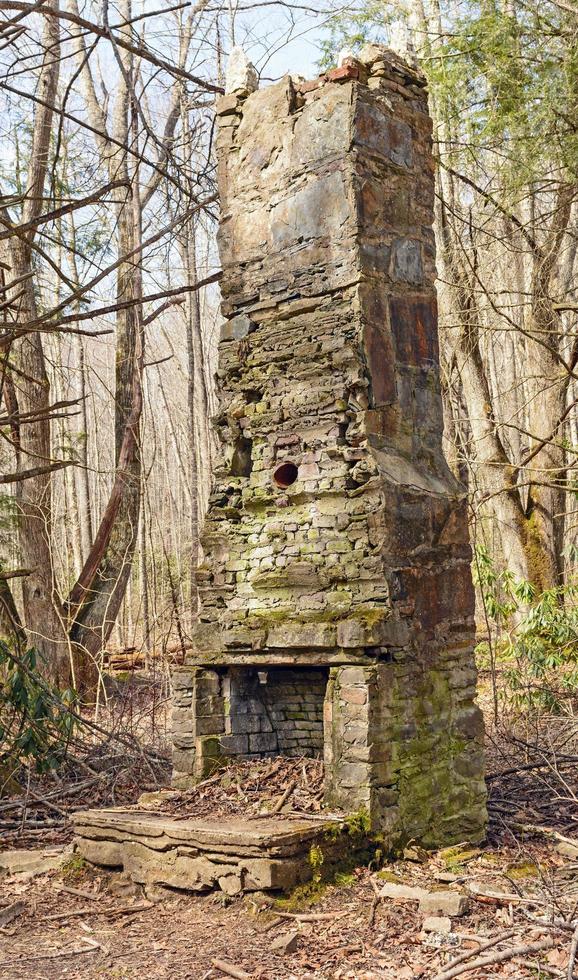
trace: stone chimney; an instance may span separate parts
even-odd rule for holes
[[[434,165],[424,77],[388,49],[368,45],[358,61],[346,54],[340,67],[312,82],[289,78],[249,95],[229,94],[218,101],[218,176],[221,200],[222,324],[218,373],[220,412],[215,422],[222,446],[203,536],[205,560],[198,574],[202,606],[191,655],[174,676],[174,781],[179,787],[194,782],[228,759],[281,754],[323,754],[326,803],[351,813],[366,812],[371,826],[391,843],[415,838],[427,845],[482,839],[486,822],[481,713],[475,704],[474,605],[464,492],[443,457],[433,234]]]

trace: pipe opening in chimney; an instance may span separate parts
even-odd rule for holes
[[[298,468],[294,462],[286,462],[279,465],[275,470],[273,474],[273,481],[280,489],[286,489],[294,483],[295,483],[298,477]]]

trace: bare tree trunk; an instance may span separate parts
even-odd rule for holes
[[[63,686],[70,685],[71,668],[67,638],[55,585],[51,543],[52,520],[51,503],[51,475],[46,473],[16,484],[19,510],[19,538],[22,563],[29,571],[22,584],[24,624],[30,638],[41,654],[41,667],[49,678]],[[18,465],[21,470],[51,461],[51,439],[49,415],[50,390],[40,333],[31,333],[15,342],[14,359],[19,372],[14,383],[19,413],[40,412],[42,417],[33,425],[20,426],[17,449]],[[31,222],[42,213],[50,149],[50,141],[59,74],[60,31],[58,17],[45,14],[43,34],[44,55],[38,86],[40,100],[36,106],[22,223]],[[18,289],[21,294],[16,301],[19,319],[24,322],[37,319],[38,312],[33,282],[33,252],[34,230],[24,235],[14,234],[8,241],[10,280],[25,279]],[[57,0],[49,0],[47,6],[54,11],[58,9]],[[9,297],[15,297],[15,292],[10,290]]]
[[[145,503],[144,484],[141,490],[141,503],[139,519],[139,577],[140,595],[142,606],[143,636],[143,647],[147,656],[150,651],[150,634],[151,630],[150,621],[150,607],[148,581],[147,558],[146,523],[146,508]]]
[[[530,487],[527,511],[526,545],[532,569],[532,579],[542,589],[551,588],[563,582],[563,553],[564,515],[566,503],[566,458],[563,443],[566,401],[570,375],[564,368],[560,355],[561,316],[554,310],[551,294],[552,279],[578,188],[576,184],[561,183],[554,202],[553,215],[545,244],[534,256],[531,290],[531,314],[528,332],[531,338],[527,346],[527,367],[532,393],[529,408],[529,429],[532,434]]]
[[[199,474],[199,460],[204,460],[210,467],[210,446],[208,434],[208,399],[204,368],[204,355],[200,309],[200,298],[197,290],[191,288],[186,297],[186,333],[188,376],[187,393],[191,491],[190,530],[191,538],[189,603],[191,624],[197,619],[199,606],[196,572],[200,557],[199,501],[200,497]],[[193,217],[186,224],[186,239],[181,244],[181,253],[184,259],[188,285],[193,288],[198,282],[196,244],[196,229]],[[193,171],[192,148],[187,109],[182,107],[183,138],[186,152],[186,172],[191,175]]]

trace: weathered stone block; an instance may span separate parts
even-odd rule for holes
[[[421,282],[423,278],[423,267],[421,253],[421,246],[420,242],[410,239],[399,239],[394,242],[392,249],[392,272],[393,278],[416,284]]]
[[[411,167],[413,163],[412,140],[411,130],[408,124],[401,120],[393,119],[380,104],[368,99],[359,105],[355,121],[354,143],[359,147],[382,156],[394,164],[405,169]]]
[[[306,648],[327,648],[336,646],[336,628],[329,624],[322,623],[314,624],[289,622],[280,627],[275,627],[269,630],[267,638],[267,645],[271,648],[285,648],[289,647]]]
[[[113,841],[101,840],[95,840],[83,837],[76,840],[76,850],[89,862],[98,865],[102,865],[106,867],[123,867],[123,847],[121,843]]]
[[[261,753],[274,752],[278,750],[278,738],[276,732],[262,732],[255,734],[249,734],[249,751],[252,753]]]
[[[236,733],[238,734],[228,734],[220,737],[220,743],[223,755],[244,755],[248,753],[249,749],[249,736],[245,734]]]
[[[468,911],[469,903],[467,896],[458,892],[440,891],[428,893],[422,896],[419,903],[419,910],[426,915],[437,915],[454,917],[463,915]]]

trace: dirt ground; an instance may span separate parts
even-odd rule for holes
[[[0,930],[0,976],[17,980],[46,980],[50,978],[135,978],[151,980],[210,980],[228,976],[212,964],[216,958],[260,980],[318,980],[435,977],[455,958],[469,952],[472,965],[479,947],[490,938],[504,936],[503,943],[491,947],[491,954],[516,947],[552,944],[538,953],[526,952],[498,964],[467,970],[469,980],[484,978],[566,977],[574,926],[552,927],[539,920],[571,921],[578,897],[577,864],[558,854],[554,848],[533,842],[522,848],[504,844],[447,858],[397,862],[380,875],[364,868],[321,891],[314,903],[297,912],[258,904],[249,896],[224,903],[222,895],[198,896],[161,892],[145,895],[125,883],[121,875],[98,874],[94,869],[79,868],[74,858],[64,870],[31,878],[24,874],[5,877],[2,883],[2,904],[24,902],[23,912],[10,924]],[[476,883],[478,898],[471,899],[468,913],[452,920],[449,935],[422,931],[424,918],[415,902],[376,898],[376,889],[393,880],[441,887],[438,877],[450,863],[459,886]],[[294,952],[275,952],[275,941],[294,933]]]

